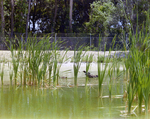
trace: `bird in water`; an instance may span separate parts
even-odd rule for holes
[[[93,75],[89,72],[83,71],[87,77],[92,78],[97,78],[99,76],[97,75]]]

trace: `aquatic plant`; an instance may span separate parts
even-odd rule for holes
[[[53,49],[52,54],[52,59],[50,60],[49,67],[49,84],[50,82],[51,77],[50,79],[52,68],[53,70],[53,86],[56,87],[56,85],[59,85],[58,81],[59,79],[59,73],[62,63],[65,62],[65,58],[68,50],[66,49],[61,55],[59,52],[60,47],[61,49],[61,44],[63,44],[63,42],[56,41],[52,43],[52,51]],[[61,43],[60,44],[60,45],[57,44]]]
[[[109,98],[111,98],[112,83],[113,73],[113,67],[111,66],[109,66],[108,71],[108,75],[110,80],[109,81]]]
[[[142,28],[139,32],[138,28],[138,24],[137,27],[135,35],[134,33],[130,31],[129,37],[131,46],[130,47],[130,52],[125,62],[126,70],[129,71],[129,81],[127,93],[128,93],[128,113],[132,112],[131,111],[131,109],[132,103],[135,97],[138,99],[138,104],[139,112],[140,114],[142,110],[142,106],[143,100],[145,103],[145,109],[147,113],[148,111],[148,105],[150,86],[149,73],[150,69],[149,67],[150,59],[149,36],[150,38],[149,31],[149,26],[150,26],[149,22],[150,22],[149,18],[149,14],[148,12],[147,19],[147,20],[145,24],[143,24],[143,30]]]
[[[82,56],[81,62],[90,63],[92,63],[94,59],[94,55],[92,54],[89,54],[85,55],[83,58]],[[91,57],[91,55],[92,55],[92,56]]]
[[[67,50],[62,53],[60,54],[62,55],[58,54],[59,59],[58,57],[59,62],[57,68],[57,85],[59,85],[58,81],[59,77],[59,72],[62,65],[62,63],[66,62],[68,59],[67,57],[65,60],[66,55],[68,51],[69,50],[65,49]]]
[[[88,55],[84,56],[86,57],[86,72],[88,72],[92,61],[93,61],[93,54]],[[88,80],[88,76],[86,76],[85,86],[87,86]]]
[[[10,51],[11,51],[12,61],[13,68],[14,76],[15,86],[17,83],[17,77],[20,60],[22,51],[21,53],[21,47],[18,47],[18,48],[17,52],[14,47],[14,45],[12,45]],[[20,44],[19,40],[18,43]]]
[[[74,60],[73,59],[74,63],[73,65],[74,73],[74,86],[77,86],[77,78],[79,70],[81,65],[81,60],[83,56],[84,58],[84,56],[86,52],[87,51],[83,51],[83,49],[81,45],[78,50],[77,52],[75,47],[74,52],[74,58],[73,56]]]
[[[51,84],[51,76],[52,72],[53,62],[50,60],[48,63],[48,77],[49,87]],[[50,58],[51,60],[51,57]]]
[[[102,65],[101,60],[102,58],[98,52],[98,58],[97,62],[98,68],[98,89],[99,97],[102,96],[102,84],[105,77],[106,70],[108,65],[108,58],[105,58],[105,50],[104,53],[103,62],[105,60],[106,61],[105,66]],[[105,44],[105,48],[106,50],[106,46]]]
[[[10,70],[9,72],[10,84],[11,85],[12,85],[13,73],[14,72]]]
[[[20,78],[20,85],[22,85],[23,75],[23,62],[22,64],[21,62],[20,66],[19,70],[20,68],[20,74],[19,72]]]
[[[47,64],[49,61],[48,56],[46,55],[49,55],[45,52],[48,48],[49,49],[50,44],[49,41],[49,36],[46,36],[41,39],[40,40],[35,37],[37,36],[30,38],[28,38],[26,43],[21,43],[23,42],[18,40],[17,36],[15,40],[19,41],[18,42],[17,48],[11,40],[11,43],[10,41],[11,47],[10,51],[11,51],[12,62],[13,70],[15,84],[16,86],[17,80],[17,75],[19,71],[19,65],[20,67],[20,81],[22,86],[22,79],[23,81],[25,86],[28,79],[28,85],[34,84],[35,86],[37,83],[37,81],[39,85],[41,81],[41,76],[39,75],[42,75],[42,77],[46,77],[44,75],[46,74]],[[40,67],[42,67],[42,73],[40,73]],[[11,76],[10,74],[10,80],[11,78],[12,74]],[[25,52],[24,50],[25,48]],[[17,52],[16,50],[17,49]]]
[[[29,56],[28,56],[29,70],[31,70],[32,74],[32,81],[34,85],[36,85],[38,80],[39,81],[38,85],[40,82],[41,76],[38,75],[42,73],[39,73],[39,68],[42,62],[43,56],[43,52],[40,44],[42,43],[40,42],[38,42],[38,44],[36,39],[29,39],[28,42],[27,47],[28,45],[27,49],[28,47],[27,53],[28,51]]]
[[[2,63],[1,68],[1,74],[0,72],[1,79],[1,83],[3,86],[3,82],[4,70],[4,63]]]
[[[57,83],[57,78],[56,77],[57,73],[56,75],[57,71],[58,62],[57,59],[57,54],[55,50],[54,55],[53,64],[54,62],[53,67],[53,86],[56,87]]]

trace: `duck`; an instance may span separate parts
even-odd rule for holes
[[[93,75],[89,72],[83,71],[87,77],[92,78],[97,78],[99,76],[97,75]]]

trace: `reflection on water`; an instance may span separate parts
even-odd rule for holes
[[[0,118],[53,118],[92,118],[119,117],[120,111],[121,110],[114,107],[119,106],[125,105],[125,102],[121,99],[122,98],[109,100],[108,98],[106,99],[101,99],[97,97],[97,91],[98,87],[94,86],[95,87],[89,87],[85,91],[85,87],[71,88],[64,88],[66,87],[55,89],[41,89],[34,87],[9,87],[3,86],[5,87],[1,88],[0,95]]]
[[[120,115],[120,111],[125,109],[125,104],[126,102],[121,98],[112,98],[111,100],[108,98],[104,98],[102,99],[98,97],[98,87],[96,86],[90,86],[86,88],[85,87],[71,88],[65,87],[54,89],[40,89],[37,87],[19,87],[3,86],[5,87],[1,87],[0,94],[0,118],[54,118],[66,118],[64,119],[71,118],[69,119],[78,118],[83,118],[87,119],[92,118],[122,118]],[[115,85],[114,90],[114,95],[116,93],[120,95],[122,92],[120,86],[121,85]],[[108,95],[108,85],[104,86],[104,91],[103,95]]]

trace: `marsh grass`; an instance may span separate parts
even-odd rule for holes
[[[104,63],[106,59],[106,57],[98,54],[98,57],[97,62],[102,63]]]
[[[4,63],[2,63],[1,66],[1,70],[0,75],[1,79],[1,83],[3,86],[3,82],[4,72]]]
[[[11,85],[12,85],[13,75],[13,71],[10,70],[9,72],[10,84]]]
[[[19,72],[20,78],[20,85],[22,85],[23,75],[23,62],[22,64],[21,62],[20,66],[19,70],[20,68],[20,74]]]
[[[106,45],[105,43],[104,50],[104,56],[101,56],[98,51],[98,55],[97,63],[98,67],[98,87],[99,97],[102,97],[102,86],[104,79],[108,76],[109,76],[109,80],[110,79],[108,84],[109,94],[109,98],[111,98],[112,90],[112,83],[115,78],[114,78],[116,66],[117,66],[116,64],[118,64],[118,58],[114,58],[115,54],[112,59],[112,56],[110,55],[112,50],[113,48],[114,50],[114,46],[116,39],[116,35],[113,39],[112,43],[112,47],[110,47],[108,56],[106,58],[105,54],[106,50]],[[117,68],[117,75],[118,75],[120,71],[119,69],[120,65],[119,64]],[[99,38],[99,45],[100,47],[101,38]],[[105,65],[102,65],[102,63],[105,63]]]
[[[92,54],[89,54],[85,55],[83,58],[82,56],[81,62],[90,63],[92,63],[94,60],[94,55]]]
[[[74,72],[74,86],[77,86],[77,78],[79,70],[81,65],[81,60],[83,56],[84,58],[84,56],[86,52],[87,51],[83,51],[83,49],[81,45],[78,50],[77,52],[75,47],[74,52],[74,57],[72,58],[74,58],[73,62],[74,62],[73,66]]]
[[[108,70],[109,82],[109,98],[111,98],[111,96],[112,90],[111,92],[112,88],[112,84],[113,74],[113,67],[111,66],[112,67],[109,66]]]
[[[57,83],[57,65],[58,67],[57,55],[55,51],[54,58],[53,71],[53,86],[56,87]]]
[[[16,36],[15,39],[16,40],[18,41],[17,50],[16,49],[16,45],[13,45],[12,41],[10,42],[11,46],[11,50],[10,48],[12,60],[13,73],[14,74],[10,73],[10,81],[13,75],[13,77],[15,86],[16,85],[18,80],[22,86],[22,84],[27,85],[25,84],[34,85],[44,85],[44,81],[45,83],[47,79],[47,69],[48,67],[49,77],[49,86],[50,84],[51,74],[53,65],[53,61],[54,63],[56,68],[56,64],[57,65],[55,60],[53,59],[56,59],[55,54],[56,56],[55,51],[59,49],[58,48],[54,50],[53,53],[46,51],[49,50],[51,45],[53,46],[55,45],[56,47],[56,44],[52,45],[50,42],[50,37],[48,36],[43,37],[43,39],[37,39],[36,36],[33,38],[28,38],[28,41],[25,43],[20,42],[19,39],[18,40]],[[20,82],[18,79],[18,72],[21,72],[19,73],[20,77]],[[25,47],[25,51],[24,49]],[[22,82],[23,80],[23,84]],[[15,41],[14,42],[15,44]],[[52,56],[53,55],[55,56]]]
[[[107,68],[108,66],[108,62],[109,62],[108,58],[105,57],[105,50],[104,53],[104,57],[101,57],[99,53],[98,54],[98,58],[97,62],[98,68],[98,91],[99,95],[98,93],[99,97],[102,97],[102,84],[105,77]],[[106,61],[105,64],[105,66],[102,65],[101,60]],[[106,46],[105,44],[105,48],[106,50]],[[103,58],[103,59],[102,60],[102,58]]]
[[[86,72],[88,72],[92,61],[93,61],[93,54],[88,55],[85,56],[86,58],[85,62],[86,60]],[[88,76],[86,76],[85,86],[87,86],[88,82],[89,78],[88,80]]]
[[[52,78],[51,75],[52,74],[52,67],[53,67],[53,63],[52,60],[51,60],[48,62],[48,82],[49,82],[49,87],[51,85],[51,78]],[[50,58],[51,59],[51,58]]]
[[[60,69],[62,65],[62,63],[66,62],[67,61],[69,60],[66,58],[66,55],[68,50],[65,51],[61,54],[59,52],[58,57],[59,57],[58,60],[59,60],[59,62],[57,67],[57,85],[59,85],[58,79],[59,80],[59,72],[60,72]],[[65,58],[66,58],[66,59]]]
[[[57,53],[58,48],[55,46],[57,46],[56,42],[53,42],[52,47],[53,45],[53,53],[52,51],[53,57],[53,86],[56,87],[58,80],[57,82],[57,77],[58,73],[57,75],[58,61],[58,51]]]
[[[150,67],[149,69],[150,59],[150,43],[149,39],[150,37],[149,32],[150,22],[149,18],[149,14],[148,12],[146,23],[143,24],[143,27],[139,32],[138,27],[138,23],[137,26],[136,32],[135,34],[130,31],[129,37],[131,46],[129,55],[128,56],[126,62],[125,60],[125,64],[127,72],[129,72],[129,81],[127,89],[128,97],[128,113],[131,113],[131,107],[135,97],[138,99],[138,109],[140,114],[142,112],[142,108],[143,100],[145,104],[145,108],[146,112],[148,112],[148,108],[149,102],[148,104],[150,89],[150,84],[149,75]]]
[[[17,77],[18,71],[20,60],[20,48],[18,51],[14,51],[13,48],[13,46],[11,46],[11,50],[12,60],[13,69],[14,75],[14,81],[16,86],[17,82]]]

